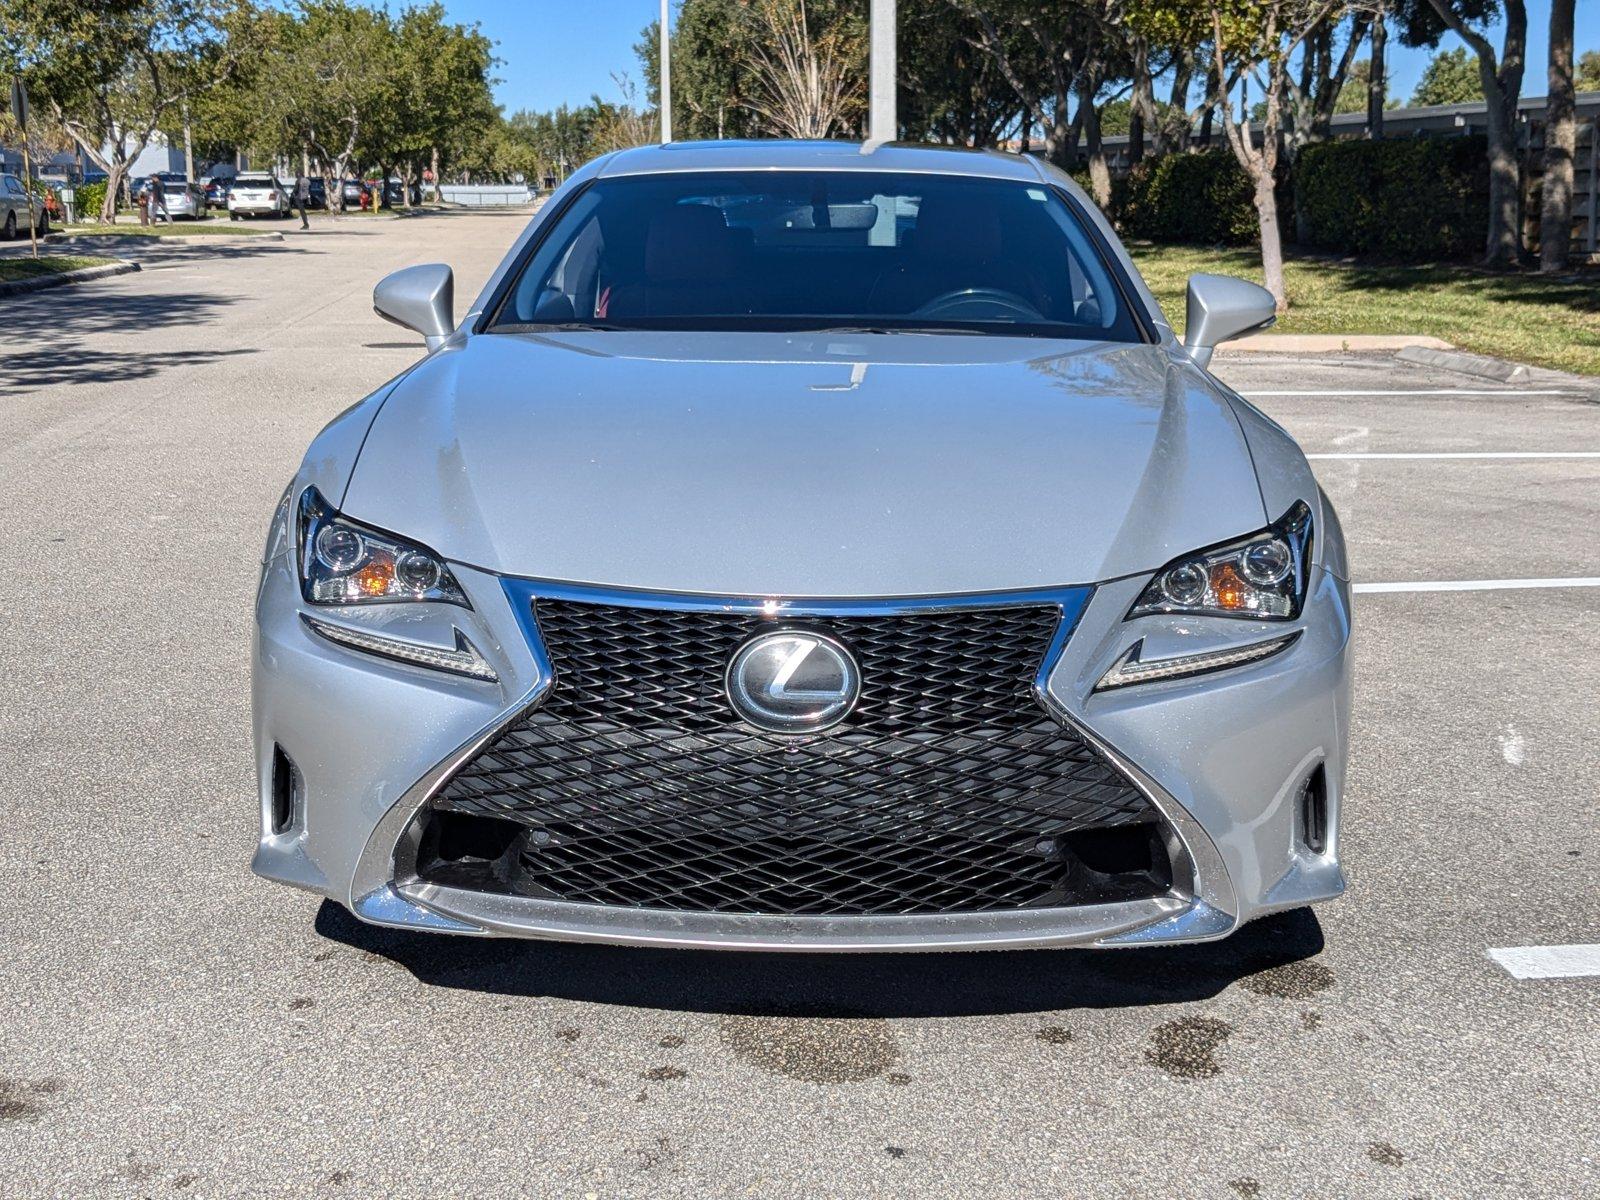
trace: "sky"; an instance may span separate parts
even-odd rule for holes
[[[579,105],[596,92],[608,98],[618,98],[612,72],[627,72],[642,90],[641,70],[631,48],[642,29],[659,15],[660,0],[443,0],[454,21],[480,24],[486,34],[497,42],[497,54],[502,60],[496,97],[509,113],[519,108],[548,109],[564,103]],[[1523,91],[1528,96],[1544,95],[1550,0],[1528,0],[1529,26],[1528,66]],[[1404,49],[1392,36],[1388,44],[1391,69],[1391,95],[1403,101],[1410,97],[1430,52]],[[1577,5],[1577,51],[1600,48],[1600,4],[1584,0]],[[1440,48],[1455,48],[1462,43],[1448,33]],[[1499,48],[1499,30],[1493,39]]]

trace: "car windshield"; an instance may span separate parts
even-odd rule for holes
[[[269,177],[254,177],[242,176],[237,178],[234,187],[241,188],[269,189],[276,186],[275,180]]]
[[[1142,336],[1112,272],[1067,195],[1043,183],[918,173],[780,171],[664,174],[596,180],[574,198],[514,277],[489,327],[507,331],[561,327],[751,330],[957,331],[1137,342]]]

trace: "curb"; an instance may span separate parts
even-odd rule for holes
[[[1533,377],[1533,369],[1525,365],[1476,354],[1452,350],[1448,351],[1418,346],[1401,350],[1396,356],[1398,360],[1418,365],[1433,367],[1506,383],[1528,382]]]
[[[1396,354],[1396,360],[1505,384],[1529,384],[1570,390],[1572,398],[1600,403],[1600,378],[1578,375],[1553,369],[1533,366],[1460,351],[1441,352],[1423,348],[1413,348]]]
[[[44,275],[29,279],[0,282],[0,297],[19,294],[140,271],[140,264],[133,262],[121,261],[93,267]]]
[[[1424,347],[1435,352],[1455,349],[1450,342],[1427,335],[1315,334],[1263,333],[1240,338],[1217,346],[1217,354],[1256,353],[1317,354],[1360,352],[1392,352]]]
[[[214,234],[155,236],[132,234],[122,234],[96,231],[89,233],[66,232],[63,236],[66,241],[115,241],[128,243],[157,245],[166,244],[194,245],[207,244],[235,244],[259,242],[284,241],[283,234],[277,231],[255,234]]]

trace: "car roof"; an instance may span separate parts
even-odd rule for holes
[[[1040,168],[1027,156],[987,150],[893,142],[748,140],[740,141],[688,141],[631,148],[612,154],[598,173],[603,177],[659,173],[759,170],[820,170],[918,172],[1039,182],[1043,177]]]

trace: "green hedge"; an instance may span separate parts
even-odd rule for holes
[[[1110,216],[1125,236],[1163,242],[1239,245],[1253,244],[1259,237],[1251,180],[1229,149],[1173,154],[1142,162],[1113,183]]]
[[[1332,141],[1303,148],[1295,164],[1295,202],[1311,248],[1416,261],[1465,256],[1480,250],[1487,219],[1488,173],[1486,143],[1482,136],[1374,141]]]
[[[107,185],[103,182],[79,185],[74,190],[74,208],[79,220],[91,222],[97,221],[104,201]]]

